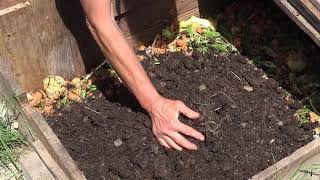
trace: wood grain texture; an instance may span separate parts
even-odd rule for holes
[[[291,18],[303,31],[309,35],[318,46],[320,46],[320,32],[315,29],[300,13],[297,9],[296,9],[286,0],[274,0],[275,3]]]
[[[176,0],[175,3],[177,14],[178,16],[186,13],[189,14],[195,10],[193,9],[199,9],[199,4],[198,0]],[[190,13],[187,13],[188,12]]]
[[[293,7],[297,9],[302,16],[303,14],[303,16],[308,22],[310,24],[319,32],[320,32],[320,23],[315,15],[310,11],[310,7],[307,6],[304,2],[305,1],[297,0],[289,0],[289,1],[293,6]]]
[[[320,0],[309,0],[318,8],[316,9],[320,10]]]
[[[304,8],[308,13],[312,15],[312,16],[317,22],[317,24],[320,24],[320,10],[318,9],[317,8],[311,1],[307,0],[300,0],[300,1]]]
[[[24,8],[30,5],[30,2],[28,1],[24,1],[26,2],[19,3],[8,7],[3,9],[0,9],[0,16],[2,16],[6,14],[10,13],[14,11],[16,11],[20,9]]]
[[[0,10],[8,8],[17,4],[26,2],[26,0],[0,0]]]
[[[64,172],[68,177],[68,179],[73,180],[84,180],[86,179],[82,171],[80,171],[76,164],[55,134],[54,133],[43,117],[36,109],[32,108],[29,104],[25,103],[26,104],[22,104],[23,109],[29,118],[28,119],[30,125],[35,132],[38,138],[41,142],[49,154]]]
[[[78,74],[82,74],[85,72],[82,60],[79,54],[79,51],[75,42],[70,38],[70,34],[65,27],[55,7],[55,0],[33,0],[31,5],[22,9],[5,15],[0,17],[0,32],[1,36],[0,43],[0,58],[8,62],[14,74],[24,90],[27,91],[42,87],[42,80],[49,75],[59,75],[67,79],[71,78]]]

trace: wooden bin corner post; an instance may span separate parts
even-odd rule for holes
[[[0,59],[10,65],[11,69],[24,90],[27,91],[33,90],[42,86],[42,80],[49,75],[59,75],[67,79],[69,79],[77,75],[85,73],[85,69],[81,57],[76,41],[64,25],[56,8],[55,0],[34,0],[30,1],[24,0],[2,0],[0,3],[0,27]],[[5,63],[0,62],[0,66]],[[21,6],[23,4],[26,6]]]

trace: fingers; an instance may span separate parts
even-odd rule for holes
[[[182,147],[177,144],[175,144],[177,143],[170,138],[171,137],[165,136],[163,138],[166,142],[166,143],[172,147],[173,148],[179,151],[182,151],[183,150]]]
[[[179,101],[177,103],[179,112],[183,113],[186,116],[191,119],[195,119],[199,118],[200,114],[192,110],[186,106],[183,102]]]
[[[165,147],[169,149],[171,149],[171,148],[164,139],[160,138],[158,138],[159,143]]]
[[[197,146],[186,139],[180,134],[177,132],[173,132],[175,133],[170,134],[170,136],[172,139],[177,145],[189,150],[197,150]]]
[[[203,140],[205,139],[203,134],[202,134],[198,131],[193,128],[182,123],[179,123],[178,128],[177,130],[182,133],[188,136],[190,136],[201,141],[205,141]]]

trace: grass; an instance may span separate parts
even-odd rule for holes
[[[20,135],[18,131],[11,129],[11,124],[12,124],[14,120],[14,116],[12,112],[8,109],[7,104],[3,99],[5,98],[1,99],[0,100],[0,166],[2,167],[6,167],[12,173],[14,178],[17,179],[21,179],[21,171],[19,167],[16,162],[17,158],[16,151],[15,152],[16,147],[18,147],[24,144],[25,144],[25,142],[24,138]]]

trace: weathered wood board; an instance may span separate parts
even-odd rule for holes
[[[317,8],[318,9],[320,10],[320,0],[311,0],[311,1]]]
[[[288,2],[288,0],[274,0],[275,3],[292,19],[305,33],[309,35],[318,46],[320,46],[320,32],[314,27],[312,25],[299,11]]]
[[[26,0],[1,0],[0,3],[0,10],[2,10],[15,5],[18,4],[26,2]]]
[[[76,43],[64,25],[58,13],[55,8],[55,0],[33,0],[31,5],[25,7],[1,16],[0,17],[0,59],[1,59],[9,63],[11,69],[24,90],[27,91],[42,87],[42,80],[49,75],[60,75],[66,78],[71,78],[78,74],[83,74],[85,71],[83,63]]]
[[[320,13],[318,9],[308,0],[289,0],[289,1],[293,6],[295,8],[299,11],[299,13],[303,15],[303,16],[308,22],[310,24],[319,32],[320,32]]]
[[[5,1],[0,1],[0,16],[4,15],[17,10],[28,6],[30,5],[30,2],[27,0],[3,0]]]
[[[12,87],[16,87],[15,83],[7,83],[8,79],[0,73],[0,113],[6,112],[5,116],[8,120],[17,121],[19,125],[19,130],[21,134],[25,137],[28,143],[30,149],[33,149],[38,155],[46,166],[57,180],[64,180],[71,179],[78,180],[84,179],[84,177],[80,170],[77,167],[72,159],[68,155],[66,151],[57,138],[53,133],[50,128],[46,127],[46,123],[44,119],[41,119],[41,121],[36,121],[37,117],[42,117],[40,113],[35,110],[35,109],[28,111],[31,107],[27,104],[28,109],[25,106],[25,96],[25,92],[19,92],[22,94],[18,94],[13,91]],[[56,154],[57,152],[63,160],[59,161]],[[61,165],[61,161],[68,163]],[[51,148],[53,146],[56,148]],[[36,111],[34,114],[33,111]]]

